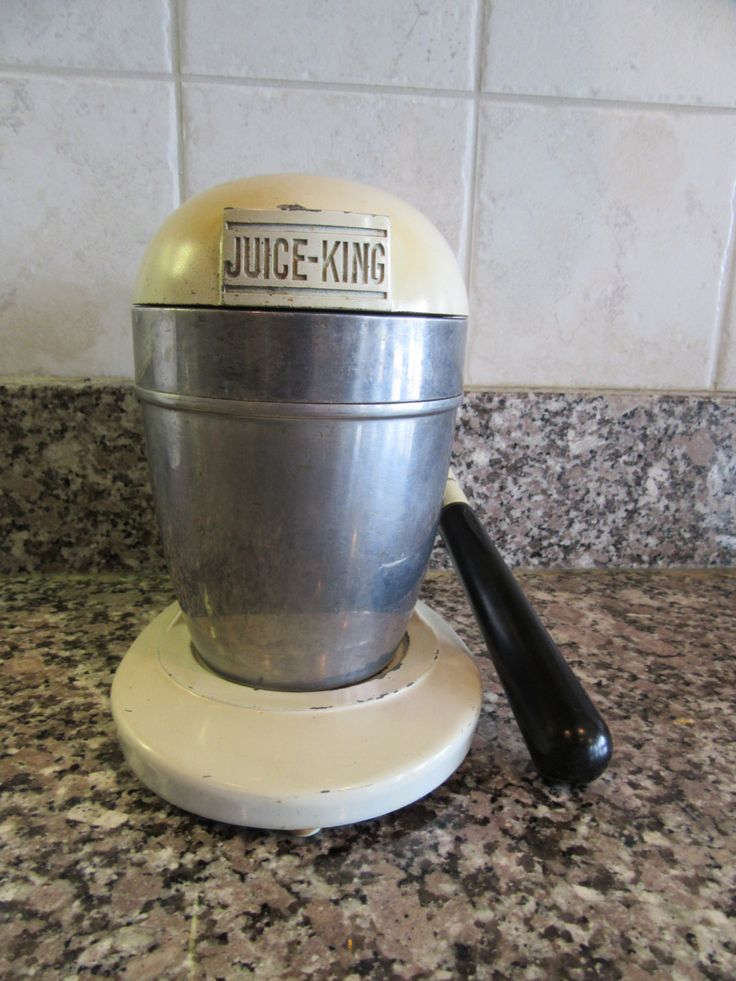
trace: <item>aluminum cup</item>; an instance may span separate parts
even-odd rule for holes
[[[293,311],[139,307],[133,313],[137,391],[143,407],[148,459],[159,527],[175,590],[198,655],[214,671],[250,686],[289,690],[329,689],[359,682],[385,668],[402,640],[432,549],[450,458],[456,410],[461,400],[466,318]]]

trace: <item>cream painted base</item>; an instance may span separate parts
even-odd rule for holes
[[[478,671],[463,643],[437,614],[419,602],[408,627],[409,643],[381,674],[351,687],[321,692],[281,692],[252,688],[221,678],[194,658],[186,626],[177,603],[167,608],[140,635],[119,665],[112,687],[112,714],[126,758],[141,781],[167,801],[201,816],[243,826],[299,831],[347,824],[389,813],[426,795],[453,773],[466,755],[480,712],[481,688]]]

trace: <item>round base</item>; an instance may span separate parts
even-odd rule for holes
[[[387,669],[365,682],[330,691],[290,692],[256,689],[221,678],[195,657],[185,622],[177,603],[164,610],[140,635],[121,662],[114,679],[111,698],[114,719],[126,759],[142,782],[166,800],[200,816],[243,826],[294,831],[347,824],[388,813],[421,798],[443,782],[460,764],[467,752],[480,713],[481,689],[479,673],[464,644],[438,615],[419,602],[407,630],[408,637]]]

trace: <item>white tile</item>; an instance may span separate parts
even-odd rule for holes
[[[248,86],[191,83],[184,86],[185,164],[188,195],[220,182],[261,173],[278,172],[315,172],[361,181],[387,189],[412,203],[434,221],[457,252],[464,239],[462,215],[469,156],[468,138],[472,106],[469,100],[388,94],[368,94],[309,90],[260,88]]]
[[[170,70],[169,12],[166,0],[77,0],[4,0],[0,16],[0,65],[17,65],[112,70],[165,71]]]
[[[488,91],[693,104],[736,105],[736,4],[730,0],[649,0],[536,0],[492,0],[484,65],[484,91]]]
[[[472,281],[473,320],[467,380],[472,384],[666,388],[704,388],[708,383],[708,360],[715,329],[719,272],[727,238],[736,145],[736,118],[733,114],[602,108],[484,104],[480,122],[480,154]]]
[[[236,4],[226,0],[186,0],[181,11],[182,65],[185,72],[214,74],[249,78],[363,83],[455,89],[473,88],[477,0],[422,0],[422,4],[409,0],[345,0],[329,4],[321,0],[254,0],[247,4]]]
[[[168,156],[173,118],[171,85],[166,82],[0,77],[0,183],[4,214],[0,228],[0,374],[95,375],[131,375],[130,306],[139,262],[145,245],[174,204],[174,177]]]

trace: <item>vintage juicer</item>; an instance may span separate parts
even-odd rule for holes
[[[440,519],[450,551],[466,583],[482,580],[495,560],[483,541],[485,571],[478,574],[472,553],[463,570],[463,541],[475,537],[467,504],[447,480],[456,410],[460,403],[467,317],[467,294],[453,254],[435,227],[411,206],[376,188],[314,175],[272,175],[223,184],[188,201],[171,215],[151,242],[140,272],[133,312],[136,388],[143,410],[149,468],[159,526],[177,600],[144,630],[120,664],[112,689],[113,715],[126,759],[143,782],[169,802],[205,817],[247,826],[304,832],[379,816],[429,793],[455,770],[467,752],[481,709],[479,672],[464,645],[445,622],[417,599]],[[574,743],[599,772],[608,760],[600,731],[588,728]],[[504,636],[491,636],[497,609],[480,622],[496,656],[504,658]],[[518,694],[501,673],[518,719],[529,684],[525,665]],[[521,614],[495,574],[491,589],[518,624]],[[530,728],[540,726],[532,703]]]

